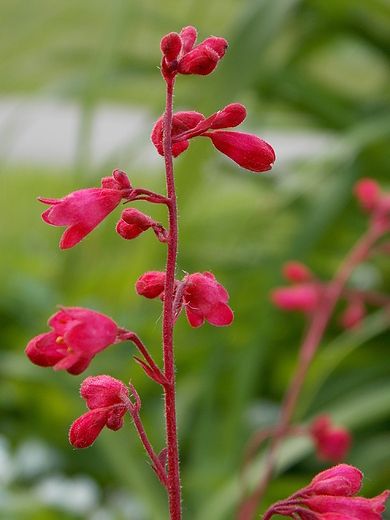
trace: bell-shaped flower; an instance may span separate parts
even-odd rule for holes
[[[38,198],[43,203],[52,206],[42,214],[42,219],[47,223],[54,226],[68,226],[68,229],[64,232],[60,241],[60,249],[67,249],[76,245],[113,211],[119,204],[122,198],[128,198],[131,191],[130,183],[125,173],[119,170],[115,170],[112,177],[102,179],[102,184],[100,188],[89,188],[73,192],[61,199]]]
[[[87,368],[95,355],[115,342],[118,331],[116,323],[106,316],[91,310],[75,307],[61,307],[59,311],[49,319],[48,324],[52,331],[41,334],[30,341],[27,346],[25,351],[30,361],[39,366],[46,367],[52,367],[56,370],[65,370],[69,373],[75,375],[79,374]]]
[[[86,448],[93,444],[99,434],[105,426],[110,429],[116,431],[123,426],[123,417],[128,409],[127,404],[129,400],[129,392],[127,387],[120,381],[106,375],[89,377],[82,382],[80,393],[85,400],[90,411],[79,418],[73,423],[70,429],[69,436],[70,443],[77,448]]]
[[[299,496],[310,495],[323,495],[346,496],[353,496],[361,490],[363,476],[362,472],[356,467],[346,464],[338,464],[338,465],[321,472],[314,477],[308,487],[298,492]]]
[[[351,443],[351,434],[346,428],[334,426],[331,419],[328,415],[319,415],[309,428],[309,432],[316,445],[318,457],[324,460],[330,460],[334,462],[337,462],[345,458],[349,450]]]
[[[186,314],[190,325],[196,328],[202,325],[205,319],[212,325],[221,326],[227,326],[231,324],[233,320],[233,312],[227,304],[229,296],[225,288],[217,282],[214,276],[209,272],[195,273],[188,276],[183,293],[183,298]]]

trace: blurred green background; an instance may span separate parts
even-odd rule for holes
[[[148,139],[153,120],[161,115],[164,105],[164,83],[158,71],[161,36],[190,24],[197,27],[200,41],[211,34],[224,37],[230,42],[227,54],[211,77],[178,77],[174,107],[210,114],[231,102],[245,103],[249,114],[243,128],[269,140],[279,157],[272,172],[258,175],[241,170],[199,139],[175,162],[180,216],[179,272],[211,270],[229,292],[236,319],[231,327],[191,329],[183,315],[176,328],[178,415],[185,520],[232,520],[240,492],[238,469],[249,437],[258,427],[272,424],[294,366],[304,327],[303,316],[281,313],[268,301],[270,288],[283,283],[279,268],[288,258],[303,261],[324,280],[329,279],[350,248],[366,228],[366,217],[360,213],[350,191],[358,178],[370,176],[390,190],[390,0],[73,0],[0,0],[0,105],[18,107],[0,121],[0,212],[0,361],[0,519],[157,520],[167,518],[165,494],[150,468],[130,421],[118,432],[104,431],[91,449],[75,452],[67,442],[68,426],[86,410],[78,391],[85,374],[75,377],[30,365],[23,351],[30,338],[47,330],[46,322],[57,304],[89,307],[112,316],[120,325],[138,333],[157,360],[161,360],[161,303],[137,298],[133,284],[145,270],[164,268],[165,249],[149,232],[127,244],[114,231],[119,209],[72,251],[59,252],[58,243],[62,230],[43,225],[38,197],[61,197],[73,190],[96,185],[115,168],[126,169],[133,185],[164,192],[164,168]],[[328,411],[337,422],[353,429],[354,443],[347,461],[365,472],[364,494],[371,497],[390,485],[390,365],[388,321],[384,312],[374,309],[358,332],[342,332],[336,317],[331,323],[300,400],[296,418],[306,422],[319,412]],[[62,142],[39,142],[43,155],[54,148],[54,158],[29,160],[15,148],[19,130],[15,122],[34,104],[37,115],[47,102],[77,110],[78,123],[72,160],[55,159]],[[94,359],[86,375],[107,373],[126,382],[131,378],[142,399],[142,417],[156,451],[164,447],[162,392],[133,361],[134,348],[125,343],[107,350]],[[280,457],[280,475],[270,486],[265,502],[281,499],[305,484],[327,464],[318,462],[308,439],[289,439]],[[151,127],[140,124],[132,138],[97,161],[92,142],[97,112],[107,106],[121,114],[134,108]],[[357,269],[352,282],[356,287],[390,291],[389,257],[379,257]],[[165,223],[164,210],[139,203],[137,207]],[[254,464],[253,475],[260,470],[261,459]],[[112,138],[121,132],[113,123]]]

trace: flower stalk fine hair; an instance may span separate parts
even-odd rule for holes
[[[227,51],[228,45],[225,39],[213,36],[196,45],[197,33],[190,25],[179,33],[172,32],[162,38],[160,46],[162,54],[161,72],[166,88],[166,103],[164,113],[156,122],[151,135],[152,143],[164,160],[166,181],[166,195],[132,185],[126,173],[118,169],[102,179],[100,187],[81,189],[60,199],[40,198],[41,202],[49,206],[41,216],[49,225],[66,227],[60,241],[60,249],[68,249],[77,245],[123,202],[127,205],[116,226],[117,233],[125,240],[132,240],[151,229],[157,239],[167,248],[165,271],[150,271],[141,275],[135,284],[137,294],[149,299],[160,298],[162,307],[162,367],[155,361],[138,335],[118,325],[110,318],[93,310],[76,307],[62,307],[47,321],[51,330],[31,339],[26,348],[27,357],[36,365],[65,371],[74,375],[80,374],[93,364],[94,356],[112,345],[126,341],[132,342],[140,354],[134,358],[148,377],[161,386],[164,396],[166,446],[157,454],[150,442],[140,416],[141,399],[131,382],[126,384],[108,375],[88,376],[81,385],[81,397],[85,399],[88,411],[71,424],[69,442],[78,449],[91,446],[104,428],[116,431],[123,427],[125,414],[129,414],[151,462],[151,466],[167,493],[170,520],[180,520],[182,516],[176,409],[176,389],[173,336],[174,327],[183,310],[190,325],[197,329],[206,321],[215,326],[230,326],[234,320],[228,293],[210,271],[187,273],[179,280],[176,271],[178,244],[178,215],[173,160],[187,150],[192,139],[206,137],[214,147],[241,167],[256,173],[270,170],[275,160],[275,153],[270,145],[255,135],[233,130],[243,122],[246,116],[245,106],[234,102],[207,117],[196,111],[173,112],[173,96],[176,77],[190,75],[206,76],[213,72]],[[264,518],[279,514],[293,518],[332,520],[360,519],[363,511],[368,512],[368,519],[380,518],[387,492],[374,499],[365,499],[352,496],[360,489],[361,475],[358,469],[345,465],[340,465],[315,477],[309,486],[270,508]],[[286,310],[301,310],[314,318],[319,308],[328,316],[341,293],[343,284],[333,287],[333,292],[320,284],[305,266],[296,264],[288,269],[289,279],[295,286],[274,293],[273,302]],[[351,440],[348,430],[333,425],[330,418],[322,416],[302,433],[311,436],[323,458],[334,460],[345,455]],[[368,240],[370,245],[389,228],[389,204],[384,203],[378,190],[370,184],[369,190],[358,189],[363,208],[371,213],[376,232]],[[278,429],[268,435],[277,440],[271,450],[273,455],[282,437],[293,430],[290,420],[302,380],[298,378],[291,391],[293,396],[286,399],[285,412]],[[167,212],[168,227],[129,205],[137,201],[165,205]],[[246,520],[252,517],[260,497],[258,493],[248,501],[243,501],[240,518]],[[363,313],[360,305],[360,314],[355,309],[346,323],[357,324]],[[318,341],[311,339],[305,349],[313,354]],[[273,474],[272,456],[268,468],[268,480],[261,485],[262,490]],[[354,512],[352,516],[345,516],[348,506]],[[317,324],[316,333],[321,338],[321,326]],[[365,243],[359,257],[369,249]],[[346,273],[340,275],[344,282]]]

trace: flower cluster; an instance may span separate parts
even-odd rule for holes
[[[286,499],[276,503],[263,515],[263,520],[267,520],[277,514],[295,519],[308,520],[382,520],[381,513],[385,510],[384,503],[389,495],[389,491],[385,491],[376,497],[369,499],[363,497],[353,496],[361,489],[363,474],[356,468],[346,464],[341,464],[316,475],[309,485]]]
[[[271,169],[275,159],[275,152],[270,145],[255,135],[239,132],[223,130],[238,126],[246,118],[246,110],[244,106],[238,103],[234,103],[227,106],[222,110],[213,114],[206,119],[204,115],[194,111],[187,111],[179,112],[173,115],[171,134],[173,144],[172,149],[173,156],[176,157],[185,151],[189,145],[189,139],[199,136],[208,137],[219,151],[226,155],[242,167],[253,172],[263,172]],[[163,156],[163,116],[157,120],[152,132],[151,139],[159,154]]]
[[[160,46],[163,55],[161,68],[164,78],[168,81],[173,78],[176,74],[205,76],[211,73],[225,54],[228,44],[226,40],[222,38],[213,36],[208,38],[196,46],[197,32],[195,28],[191,26],[186,26],[180,33],[172,32],[162,38]]]
[[[176,280],[175,300],[176,306],[175,311],[177,317],[184,307],[190,325],[196,328],[201,326],[206,319],[210,324],[217,326],[227,326],[231,324],[233,320],[233,312],[227,304],[229,296],[225,288],[217,282],[213,274],[209,272],[202,273],[194,273],[185,277],[183,282]],[[146,273],[140,277],[136,283],[136,292],[144,297],[153,299],[157,297],[164,298],[165,276],[164,272],[151,271]]]

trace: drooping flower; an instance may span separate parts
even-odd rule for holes
[[[309,428],[309,432],[313,439],[316,445],[318,457],[325,460],[329,460],[336,462],[343,460],[348,453],[351,443],[351,434],[346,428],[334,426],[331,419],[328,415],[319,415]]]
[[[179,112],[173,115],[171,132],[172,140],[172,153],[175,158],[189,147],[189,139],[199,136],[210,138],[214,146],[222,153],[226,155],[242,167],[253,172],[262,172],[270,170],[275,160],[275,152],[270,145],[255,135],[239,132],[222,130],[238,126],[246,118],[246,110],[244,106],[238,103],[234,103],[227,106],[222,110],[213,114],[206,119],[202,114],[192,111]],[[153,128],[151,139],[159,154],[163,156],[163,117],[160,117]]]
[[[60,307],[61,310],[49,319],[48,324],[53,330],[33,338],[28,344],[25,351],[30,360],[36,365],[44,367],[52,367],[56,370],[65,370],[69,373],[75,375],[79,374],[87,368],[95,355],[115,342],[118,331],[116,323],[106,316],[91,310],[75,307]]]
[[[381,194],[381,189],[379,184],[374,180],[369,178],[365,178],[360,180],[355,184],[354,189],[354,193],[363,209],[369,212],[373,211],[379,201]]]
[[[229,296],[225,288],[217,282],[214,276],[209,272],[195,273],[188,276],[183,293],[183,298],[186,314],[190,325],[196,328],[202,325],[205,319],[212,325],[221,326],[227,326],[231,324],[233,320],[233,312],[227,304]]]
[[[86,401],[87,406],[90,411],[77,419],[72,425],[70,429],[69,436],[70,443],[77,448],[85,448],[91,446],[105,425],[109,429],[116,431],[123,426],[123,417],[127,410],[126,402],[128,402],[129,394],[128,388],[120,381],[106,375],[101,376],[89,377],[84,380],[81,386],[80,394]]]
[[[119,170],[114,170],[113,177],[109,177],[102,179],[101,188],[89,188],[73,192],[61,199],[57,199],[39,198],[38,200],[45,204],[52,206],[42,214],[42,219],[47,223],[54,226],[68,226],[60,241],[60,249],[66,249],[71,248],[77,244],[87,235],[118,206],[122,198],[128,198],[131,191],[131,185],[125,173]]]
[[[363,299],[354,299],[348,303],[348,305],[341,316],[340,321],[343,328],[348,329],[357,329],[366,315],[366,310]]]

